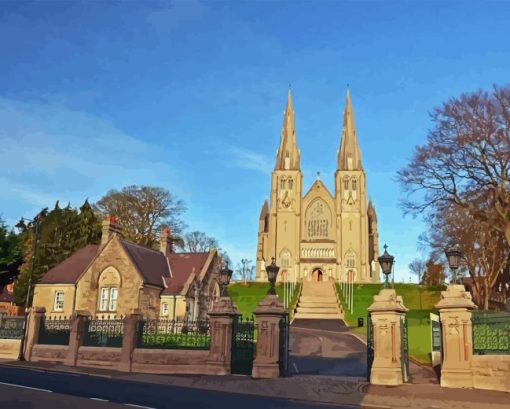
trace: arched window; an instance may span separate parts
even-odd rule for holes
[[[119,273],[114,267],[109,267],[100,274],[98,281],[98,286],[99,290],[98,297],[98,311],[103,312],[113,312],[117,311],[117,304],[119,289],[121,285],[121,278]]]
[[[352,180],[352,190],[355,191],[357,190],[357,181],[354,177]]]
[[[321,199],[316,199],[311,203],[306,212],[305,225],[307,230],[308,238],[314,239],[319,238],[327,238],[329,233],[329,228],[332,223],[331,211],[325,201]]]
[[[288,180],[288,186],[289,190],[292,190],[293,188],[293,180],[294,179],[290,178]]]
[[[289,268],[291,265],[291,254],[289,250],[285,249],[280,253],[280,263],[282,268]]]
[[[283,175],[280,179],[280,189],[283,190],[285,189],[285,182],[286,180],[284,176]]]
[[[356,256],[353,250],[349,250],[346,254],[345,258],[346,260],[346,266],[349,268],[354,268],[356,265]]]
[[[348,177],[344,177],[343,181],[344,183],[344,190],[348,190],[349,188],[349,179]]]

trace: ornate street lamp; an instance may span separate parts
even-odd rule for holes
[[[450,270],[451,270],[452,276],[452,281],[450,281],[454,284],[457,284],[457,270],[459,266],[460,260],[462,258],[462,254],[460,250],[459,250],[457,246],[452,246],[446,249],[445,250],[445,254],[447,258]]]
[[[228,295],[227,288],[231,279],[233,272],[232,270],[228,268],[228,263],[227,261],[224,268],[220,270],[220,297],[228,297]]]
[[[383,255],[382,255],[378,257],[378,261],[382,269],[384,276],[385,274],[385,279],[384,288],[388,288],[389,286],[389,275],[391,274],[394,261],[394,257],[387,252],[388,247],[385,243],[384,247],[385,251],[384,251]]]
[[[268,293],[270,295],[276,295],[275,284],[276,280],[279,270],[280,267],[276,265],[274,256],[273,258],[272,256],[272,263],[268,266],[266,266],[266,270],[269,282],[270,282],[270,287]]]

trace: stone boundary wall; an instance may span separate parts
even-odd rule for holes
[[[17,360],[19,355],[20,349],[21,339],[0,339],[0,359],[8,359]]]
[[[210,373],[205,363],[209,355],[209,350],[187,350],[141,349],[135,349],[133,353],[132,370],[134,372],[161,374],[206,374]]]
[[[100,347],[80,346],[78,350],[77,359],[77,366],[113,369],[117,369],[121,356],[121,348],[109,347]]]
[[[510,355],[473,355],[471,363],[471,367],[473,375],[473,387],[480,389],[494,390],[506,392],[510,392]]]
[[[66,357],[68,352],[68,346],[60,345],[53,345],[37,344],[33,346],[30,361],[40,362],[43,361],[51,362],[64,363]]]

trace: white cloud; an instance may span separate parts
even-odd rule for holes
[[[10,99],[0,98],[0,200],[2,204],[2,211],[7,218],[19,218],[23,213],[46,206],[52,206],[58,198],[65,204],[69,200],[74,207],[80,205],[86,197],[96,200],[109,189],[121,187],[128,184],[156,184],[164,186],[179,178],[167,164],[173,162],[164,156],[161,147],[152,146],[125,133],[107,120],[83,112],[71,110],[61,105],[37,102],[22,102]]]
[[[261,172],[265,174],[270,174],[272,170],[272,166],[271,161],[267,156],[261,154],[244,148],[233,147],[232,146],[230,150],[233,157],[236,165],[242,168],[255,170]]]

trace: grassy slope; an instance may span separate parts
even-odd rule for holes
[[[238,311],[245,317],[251,317],[259,301],[261,301],[266,295],[269,288],[269,283],[249,282],[245,285],[244,283],[234,283],[229,285],[228,292],[233,302],[237,307]],[[277,284],[276,289],[279,300],[283,302],[283,284]],[[293,297],[291,306],[295,303],[299,286],[296,286],[296,291]]]
[[[429,313],[434,311],[434,305],[439,301],[440,293],[444,288],[439,286],[435,287],[421,286],[410,284],[395,284],[394,287],[398,295],[403,297],[404,304],[409,310],[407,314],[409,335],[409,351],[411,356],[418,361],[426,363],[430,362],[429,353],[431,349]],[[353,312],[351,315],[344,306],[346,322],[353,327],[353,331],[366,338],[366,329],[367,309],[372,302],[373,296],[379,292],[383,284],[361,284],[354,286],[354,301]],[[364,318],[365,324],[364,328],[356,328],[358,316]],[[420,290],[421,292],[421,306],[420,303]]]

